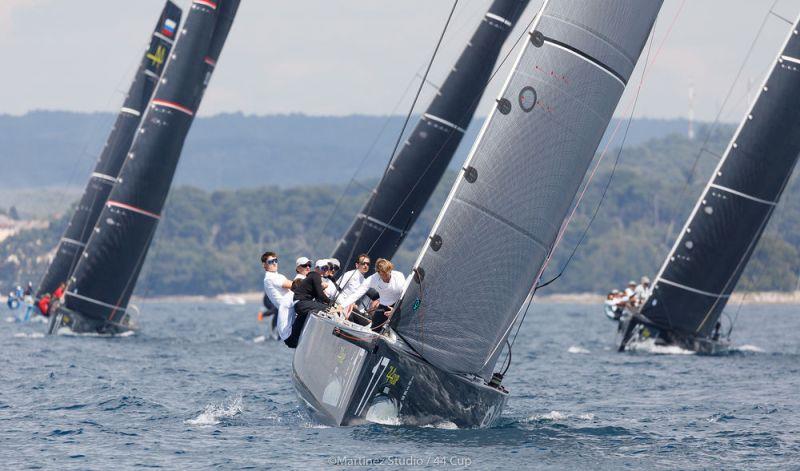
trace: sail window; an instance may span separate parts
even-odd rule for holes
[[[532,111],[536,104],[537,100],[537,94],[534,88],[530,86],[526,86],[520,91],[519,96],[519,102],[520,106],[523,111],[528,112]]]
[[[709,206],[707,206],[704,208],[704,212],[709,215],[713,214],[713,207]]]
[[[694,246],[693,241],[689,240],[690,241],[686,241],[684,245],[685,245],[686,248],[690,250],[693,249]]]

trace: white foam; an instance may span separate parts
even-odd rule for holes
[[[630,351],[637,351],[656,354],[673,355],[692,355],[697,353],[693,351],[684,349],[678,346],[672,345],[668,346],[656,345],[654,338],[642,341],[632,342],[627,345],[626,349]]]
[[[253,340],[253,343],[263,343],[266,339],[266,337],[262,335],[262,336],[255,337]]]
[[[538,421],[542,420],[555,421],[563,421],[572,418],[582,420],[590,421],[595,419],[595,415],[590,413],[586,413],[575,415],[570,414],[557,411],[550,411],[549,413],[531,416],[528,420],[531,421]]]
[[[15,333],[13,336],[16,338],[29,338],[33,339],[44,338],[46,334],[38,332],[33,332],[35,333]]]
[[[196,418],[186,420],[184,423],[191,425],[214,425],[219,424],[221,420],[231,418],[240,414],[243,410],[243,401],[240,396],[226,405],[224,402],[220,404],[208,404],[205,408]]]
[[[763,349],[757,346],[747,344],[749,345],[743,345],[736,348],[737,351],[744,352],[750,352],[763,353],[764,351]]]
[[[130,330],[123,332],[119,334],[104,334],[93,332],[81,333],[77,333],[73,331],[67,326],[62,326],[57,330],[56,334],[58,335],[80,337],[129,337],[135,335],[137,331]]]
[[[579,346],[571,346],[567,349],[568,353],[579,354],[587,354],[591,352],[589,350]]]
[[[8,323],[12,323],[16,322],[16,319],[13,317],[6,317],[5,320]]]

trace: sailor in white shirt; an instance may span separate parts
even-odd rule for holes
[[[624,291],[625,296],[627,297],[629,301],[633,301],[636,287],[637,285],[635,281],[631,280],[628,284]]]
[[[652,291],[650,287],[650,280],[647,276],[643,276],[640,281],[640,284],[635,288],[634,292],[634,296],[636,300],[637,304],[643,303],[650,295]]]
[[[264,291],[274,305],[279,306],[283,297],[290,293],[291,285],[291,281],[287,279],[284,275],[278,273],[278,256],[273,252],[268,251],[261,256],[262,264],[265,270],[264,285]]]
[[[381,330],[391,316],[394,304],[398,301],[405,287],[406,281],[404,276],[401,272],[393,270],[394,266],[391,262],[385,259],[378,259],[376,263],[376,273],[367,278],[365,282],[353,294],[342,301],[342,306],[347,306],[354,303],[367,293],[370,288],[377,292],[378,298],[374,300],[369,308],[374,310],[372,322],[372,328],[377,331]]]
[[[349,298],[366,282],[365,274],[369,271],[370,265],[370,257],[366,254],[362,254],[357,257],[355,265],[356,268],[345,273],[339,278],[337,283],[341,289],[339,297],[341,301]]]
[[[306,257],[299,257],[296,261],[296,273],[294,279],[304,279],[309,272],[310,272],[312,267],[312,263],[310,259]]]

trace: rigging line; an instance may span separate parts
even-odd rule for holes
[[[404,133],[423,88],[433,63],[436,57],[451,20],[458,4],[459,0],[454,0],[453,4],[433,52],[427,65],[426,69],[408,113],[407,113],[402,127],[399,133],[383,173],[376,188],[380,186],[384,182],[394,160],[396,156],[397,149],[402,141]],[[342,262],[348,264],[351,260],[364,232],[364,227],[367,221],[367,217],[363,217],[358,237],[351,248],[346,261]],[[375,200],[375,192],[370,197],[366,211],[364,212],[365,216],[369,215]]]
[[[621,144],[616,157],[612,171],[601,198],[588,225],[559,274],[545,283],[536,285],[527,300],[524,312],[509,347],[509,356],[511,347],[514,344],[526,317],[536,292],[541,287],[547,286],[559,278],[563,274],[572,258],[585,237],[601,206],[611,182],[622,152],[638,99],[649,70],[656,61],[674,26],[687,0],[683,0],[669,26],[652,60],[649,59],[655,37],[656,23],[653,27],[650,37],[650,44],[644,64],[641,77],[633,100],[629,107],[629,115]],[[566,228],[573,216],[607,151],[622,123],[619,121],[598,160],[569,217],[562,226],[560,233],[546,260],[543,269],[547,266],[560,241],[564,234]]]
[[[764,17],[754,37],[736,74],[716,115],[714,120],[708,128],[700,150],[697,154],[686,181],[678,197],[678,201],[681,201],[692,182],[693,178],[702,155],[702,149],[706,148],[712,135],[716,129],[727,104],[731,97],[737,82],[738,82],[755,48],[756,43],[761,36],[763,32],[768,20],[779,0],[774,0]]]
[[[326,221],[322,226],[319,234],[313,246],[318,247],[325,232],[334,216],[338,211],[345,196],[350,188],[354,185],[365,187],[356,180],[357,175],[365,163],[367,159],[372,153],[394,117],[395,113],[402,103],[415,80],[419,78],[438,91],[441,88],[421,75],[421,73],[426,64],[422,63],[419,67],[408,83],[404,91],[384,122],[381,128],[358,165],[355,171],[347,185],[338,198],[333,210],[330,212]],[[472,24],[470,20],[478,9],[474,8],[469,14],[465,14],[466,9],[462,8],[455,16],[454,21],[461,17],[466,18],[463,24],[454,30],[451,27],[451,37],[460,33],[468,26]],[[479,9],[483,6],[478,4]],[[443,41],[446,44],[450,41]]]
[[[389,219],[388,223],[391,224],[405,203],[412,194],[416,188],[421,182],[452,138],[456,134],[455,130],[450,130],[449,134],[436,153],[430,160],[427,166],[417,179],[414,184],[397,206],[397,208]],[[476,105],[482,97],[483,93],[496,76],[512,53],[517,47],[520,41],[528,32],[538,15],[538,12],[531,20],[506,54],[496,67],[473,101],[468,109]],[[370,252],[374,247],[377,242],[384,234],[388,228],[384,227],[367,251]],[[350,252],[349,257],[352,258],[354,250],[360,239],[360,235]]]

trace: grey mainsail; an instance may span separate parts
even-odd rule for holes
[[[800,155],[800,40],[796,21],[757,97],[738,128],[653,283],[653,293],[645,302],[641,312],[647,320],[658,326],[679,334],[706,337],[710,335],[759,240],[776,206]]]
[[[152,35],[150,42],[101,154],[93,171],[83,195],[60,240],[55,255],[41,281],[37,290],[37,298],[54,291],[62,282],[66,283],[71,272],[79,258],[120,171],[144,112],[160,78],[175,39],[180,22],[182,10],[171,1],[167,1]]]
[[[239,0],[194,0],[162,78],[139,128],[119,177],[105,205],[82,257],[72,274],[66,295],[65,305],[68,313],[78,313],[93,321],[113,325],[123,322],[126,309],[157,226],[178,162],[184,142],[200,104],[239,5]]]
[[[535,22],[529,38],[514,67],[414,267],[414,276],[402,298],[400,310],[392,324],[399,335],[427,361],[445,371],[489,377],[505,339],[532,287],[540,277],[574,197],[618,103],[658,14],[662,0],[564,0],[547,2]]]
[[[357,254],[368,253],[374,257],[392,258],[443,176],[475,112],[503,44],[528,4],[528,0],[494,0],[481,22],[431,103],[400,151],[393,158],[385,174],[334,250],[333,256],[342,262],[344,267],[350,267]]]

